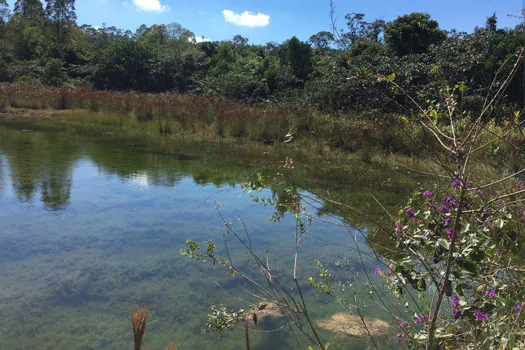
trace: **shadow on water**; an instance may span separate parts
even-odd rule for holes
[[[264,250],[269,249],[276,273],[289,273],[292,264],[294,221],[283,212],[284,220],[277,225],[267,221],[273,210],[254,204],[246,194],[239,190],[239,184],[250,180],[256,171],[276,175],[285,154],[276,151],[269,155],[267,150],[243,151],[241,145],[193,144],[156,144],[105,137],[96,138],[60,133],[27,132],[0,127],[0,220],[2,227],[0,238],[0,315],[5,331],[0,333],[0,343],[10,349],[40,348],[45,349],[128,349],[132,340],[128,314],[131,305],[150,305],[153,320],[146,331],[146,345],[152,349],[163,348],[172,340],[183,349],[236,348],[243,347],[242,330],[236,331],[219,341],[214,334],[203,334],[201,330],[210,304],[226,301],[240,307],[256,301],[244,292],[244,287],[217,267],[202,265],[181,257],[178,251],[189,238],[201,241],[213,237],[221,247],[226,240],[216,230],[221,223],[213,205],[214,201],[221,201],[223,214],[228,218],[241,217],[250,229],[254,244]],[[407,192],[407,182],[395,174],[388,174],[393,180],[388,187],[379,186],[387,169],[356,169],[359,165],[343,167],[303,161],[297,158],[293,181],[298,194],[307,191],[330,195],[337,200],[377,212],[369,196],[370,191],[388,205],[395,203]],[[345,229],[315,221],[301,256],[303,280],[315,272],[313,260],[317,258],[332,262],[348,254],[353,241]],[[270,331],[283,326],[278,319],[264,321],[251,338],[255,349],[286,349],[298,347],[287,326],[278,332]],[[312,303],[312,314],[320,319],[338,311],[338,306],[320,297],[305,284],[304,288]],[[317,214],[346,216],[333,206],[321,205]],[[229,241],[230,255],[242,261],[246,251]],[[339,341],[339,348],[358,348],[364,344],[356,340]],[[379,309],[370,307],[370,316],[385,317]],[[355,256],[353,263],[360,272],[362,268]],[[284,193],[277,188],[273,189],[285,199]]]

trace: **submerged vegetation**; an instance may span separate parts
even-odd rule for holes
[[[220,274],[214,268],[194,264],[178,254],[186,239],[206,240],[221,223],[213,209],[213,200],[221,201],[226,217],[241,216],[248,221],[254,246],[270,248],[271,269],[279,269],[287,265],[293,243],[288,233],[294,226],[288,215],[277,225],[267,221],[273,210],[253,205],[248,197],[240,192],[238,184],[254,181],[258,172],[266,179],[281,170],[280,161],[287,155],[294,157],[293,192],[279,187],[276,182],[266,193],[269,197],[274,192],[284,199],[306,191],[326,195],[367,210],[371,216],[382,214],[367,199],[370,192],[389,206],[399,203],[407,189],[417,188],[416,180],[405,171],[396,172],[380,159],[368,165],[348,157],[341,167],[341,158],[328,154],[321,157],[274,147],[230,143],[176,142],[165,143],[161,140],[98,132],[92,134],[63,127],[60,131],[38,132],[56,120],[33,121],[0,128],[0,220],[7,229],[0,239],[1,260],[4,268],[0,274],[3,307],[0,311],[6,331],[0,337],[7,348],[27,348],[39,341],[42,348],[68,347],[129,348],[133,340],[129,315],[130,305],[148,305],[151,311],[144,339],[143,349],[164,349],[171,340],[180,349],[206,347],[243,348],[243,328],[229,332],[219,342],[214,333],[201,334],[211,304],[245,308],[245,285]],[[343,254],[348,243],[342,229],[321,223],[334,215],[345,215],[327,203],[319,212],[321,220],[312,224],[315,231],[305,242],[304,263]],[[295,344],[295,339],[286,326],[278,332],[268,332],[285,325],[285,319],[275,313],[279,310],[268,303],[263,310],[258,310],[257,330],[250,319],[250,345],[254,348],[306,348]],[[334,305],[314,294],[308,284],[301,280],[307,300],[313,302],[309,309],[315,322],[339,312]],[[344,348],[350,345],[359,347],[363,340],[341,338],[338,342]],[[238,250],[229,255],[235,259],[245,259],[244,251]],[[381,311],[374,307],[369,317],[382,318]],[[314,266],[303,266],[305,272],[315,273]],[[254,307],[258,307],[259,301],[249,298]],[[218,243],[218,251],[223,251],[223,244]],[[229,247],[236,248],[235,242],[230,242]],[[321,329],[322,336],[330,336]]]

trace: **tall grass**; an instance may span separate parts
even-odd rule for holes
[[[363,161],[369,160],[374,150],[379,150],[408,155],[419,155],[424,149],[414,149],[413,144],[434,142],[423,130],[413,125],[406,125],[396,115],[362,116],[353,116],[336,113],[328,114],[304,107],[285,107],[274,105],[251,105],[229,100],[223,100],[197,95],[183,95],[171,93],[153,94],[130,92],[117,92],[101,91],[84,88],[69,89],[44,86],[32,86],[17,84],[0,83],[0,112],[9,108],[61,110],[72,109],[81,109],[92,113],[85,123],[95,121],[100,124],[114,125],[164,137],[183,137],[190,136],[197,139],[242,139],[267,143],[276,143],[283,142],[289,133],[293,134],[293,141],[297,147],[322,151],[327,148],[362,154]],[[88,114],[79,113],[79,117],[87,118]]]

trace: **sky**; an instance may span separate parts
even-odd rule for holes
[[[160,0],[76,0],[77,18],[78,24],[87,24],[98,27],[113,26],[134,32],[140,25],[165,24],[176,22],[193,32],[199,39],[203,38],[215,41],[231,39],[235,35],[239,34],[249,38],[251,44],[262,44],[272,41],[279,43],[295,35],[302,40],[307,40],[311,35],[321,31],[331,31],[329,0]],[[438,21],[442,29],[471,32],[476,26],[483,26],[487,17],[496,12],[501,27],[514,27],[520,20],[509,15],[519,15],[523,4],[522,0],[440,0],[436,1],[420,0],[335,0],[338,27],[342,28],[345,24],[344,15],[348,13],[364,13],[369,21],[379,18],[389,21],[401,15],[413,12],[427,12]]]

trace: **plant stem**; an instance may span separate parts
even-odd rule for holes
[[[448,286],[450,276],[452,271],[452,267],[454,263],[454,252],[456,243],[459,233],[460,220],[462,213],[463,206],[465,198],[465,186],[462,186],[461,189],[460,199],[458,207],[458,211],[455,219],[449,252],[445,273],[443,281],[444,281],[440,291],[438,297],[434,311],[434,315],[431,315],[431,319],[427,334],[427,349],[430,348],[431,349],[435,347],[434,342],[436,325],[440,310],[442,302]]]
[[[245,334],[246,350],[250,350],[249,335],[248,319],[246,317],[244,320],[244,330]]]

